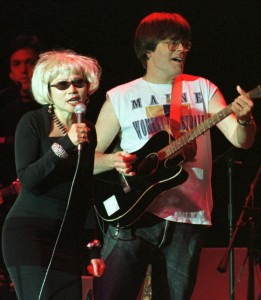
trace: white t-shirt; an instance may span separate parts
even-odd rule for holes
[[[140,78],[135,80],[111,89],[108,93],[121,127],[121,148],[125,151],[131,153],[136,151],[143,147],[153,135],[162,130],[170,132],[169,125],[171,90],[171,84],[154,84],[147,82],[144,79]],[[182,184],[174,188],[161,193],[152,203],[148,210],[159,217],[173,221],[187,223],[211,225],[211,213],[213,205],[211,183],[212,161],[210,131],[208,131],[196,139],[197,147],[197,153],[193,161],[184,162],[182,165],[189,175],[188,179]],[[183,74],[182,89],[182,114],[180,122],[180,132],[181,134],[194,128],[208,117],[208,105],[209,101],[217,90],[216,86],[208,80],[201,77],[192,76]]]

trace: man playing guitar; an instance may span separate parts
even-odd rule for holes
[[[104,219],[115,221],[110,224],[104,237],[103,258],[107,267],[102,277],[94,281],[95,300],[131,300],[136,299],[148,266],[152,264],[152,289],[153,299],[164,299],[181,300],[190,299],[195,283],[200,252],[205,228],[211,225],[212,198],[211,181],[212,162],[210,132],[206,130],[215,123],[225,136],[235,147],[248,148],[253,145],[255,134],[255,123],[251,114],[253,103],[249,96],[241,87],[237,86],[238,96],[226,110],[226,101],[217,86],[205,78],[183,74],[185,59],[191,47],[191,32],[189,23],[179,13],[151,13],[141,21],[135,33],[134,48],[137,56],[145,70],[145,74],[140,78],[107,91],[107,98],[101,110],[96,124],[97,136],[97,144],[95,162],[95,171],[99,181],[99,175],[110,170],[118,171],[121,179],[118,184],[112,185],[111,194],[104,198],[97,196],[96,213]],[[196,137],[196,145],[190,149],[195,155],[184,159],[173,172],[173,177],[164,178],[169,160],[164,159],[176,151],[166,145],[162,148],[159,144],[167,135],[160,132],[173,133],[178,142],[176,146],[182,150],[186,143],[191,146],[190,141]],[[136,219],[129,219],[126,224],[121,223],[121,216],[131,215],[132,210],[145,198],[148,193],[152,199],[146,211]],[[187,178],[163,191],[158,194],[150,193],[184,171],[188,174]],[[124,200],[119,198],[115,191],[117,186],[122,189],[128,203],[133,199],[134,205],[120,214]],[[120,146],[122,150],[112,153],[104,153],[118,133],[120,137]],[[99,189],[103,192],[109,190],[106,184],[112,180],[108,175]],[[134,191],[139,194],[137,201],[134,196],[127,198]],[[143,182],[153,177],[151,185]],[[128,179],[135,176],[137,181]],[[180,93],[173,92],[180,89]],[[159,138],[154,140],[159,133]],[[160,163],[164,168],[159,168]],[[184,136],[186,141],[181,140]]]

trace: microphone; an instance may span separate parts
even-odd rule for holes
[[[76,105],[74,109],[74,113],[76,114],[77,122],[78,123],[82,123],[83,119],[84,119],[84,115],[86,111],[86,105],[84,103],[80,103]],[[78,155],[80,155],[82,147],[82,144],[78,144],[77,149],[78,147]]]

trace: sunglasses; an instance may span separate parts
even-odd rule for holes
[[[88,81],[82,78],[78,78],[70,81],[61,81],[55,84],[49,85],[49,87],[54,87],[58,89],[59,90],[64,90],[68,89],[71,85],[71,83],[74,87],[79,88],[83,88],[88,82]]]
[[[191,50],[192,44],[190,41],[186,40],[182,41],[184,40],[174,39],[172,39],[167,42],[163,41],[160,42],[163,43],[167,44],[170,51],[174,51],[178,48],[181,43],[183,47],[185,52],[189,52],[187,51]]]

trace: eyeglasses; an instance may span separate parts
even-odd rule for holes
[[[88,81],[82,78],[78,78],[70,81],[61,81],[55,84],[49,85],[49,87],[55,87],[59,90],[64,90],[68,89],[71,85],[71,84],[75,87],[79,88],[83,88],[88,82]]]
[[[170,51],[175,51],[178,47],[181,43],[183,47],[185,52],[189,52],[187,51],[191,50],[192,44],[190,41],[185,41],[177,39],[173,39],[166,42],[162,41],[161,43],[163,43],[167,44]]]

